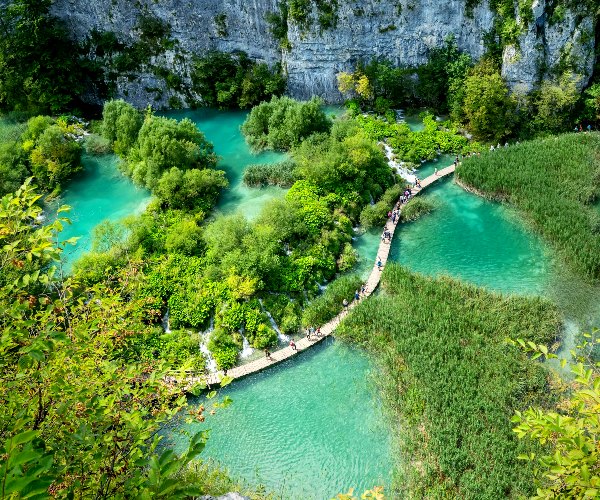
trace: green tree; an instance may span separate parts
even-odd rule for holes
[[[181,170],[213,168],[217,162],[217,157],[213,150],[213,146],[191,120],[185,119],[179,122],[177,120],[149,115],[145,120],[140,130],[137,143],[131,150],[127,162],[126,168],[134,181],[152,190],[156,188],[162,173],[175,167]]]
[[[193,438],[189,451],[179,457],[169,450],[158,454],[158,429],[186,404],[181,390],[163,383],[164,367],[161,363],[120,362],[115,353],[124,338],[145,327],[129,302],[123,300],[121,285],[114,288],[103,284],[87,290],[73,281],[60,281],[56,272],[62,249],[54,244],[65,219],[61,218],[46,226],[34,227],[29,223],[42,212],[36,202],[41,196],[27,183],[13,195],[6,195],[0,202],[0,307],[3,312],[0,318],[0,397],[3,409],[0,413],[0,477],[2,498],[27,498],[51,496],[59,498],[117,498],[128,496],[147,498],[175,498],[197,494],[199,488],[180,484],[175,478],[203,449],[206,435],[200,433]]]
[[[305,139],[314,134],[328,132],[332,123],[321,108],[322,102],[318,98],[314,98],[307,102],[299,102],[287,97],[274,97],[268,102],[264,102],[253,108],[242,126],[242,131],[246,137],[247,141],[252,148],[258,151],[265,149],[287,150],[299,144]]]
[[[532,454],[519,456],[522,460],[536,461],[538,466],[536,480],[538,488],[534,499],[577,498],[597,498],[600,493],[600,450],[598,446],[600,435],[600,423],[598,419],[600,412],[600,363],[595,361],[593,353],[600,341],[596,332],[592,334],[585,334],[578,351],[571,351],[574,359],[569,368],[574,377],[572,382],[564,388],[564,399],[558,406],[558,410],[531,408],[523,412],[517,412],[511,421],[516,424],[514,431],[519,438],[537,440],[543,445],[549,446],[549,453],[539,456]],[[546,346],[518,340],[522,348],[533,354],[533,358],[558,358]],[[564,369],[568,360],[562,359],[560,364]]]
[[[171,227],[167,232],[165,246],[166,250],[170,253],[182,253],[186,255],[195,255],[200,254],[203,248],[202,231],[194,220],[182,220]]]
[[[215,204],[222,189],[227,188],[229,184],[224,171],[208,169],[203,170],[195,169],[183,171],[175,166],[161,176],[154,192],[161,200],[163,204],[172,208],[185,209],[200,208],[208,212]]]
[[[60,125],[50,125],[42,132],[34,143],[35,147],[30,151],[30,158],[31,170],[38,180],[51,188],[56,186],[82,168],[80,163],[82,150],[80,144],[67,135]],[[27,142],[24,147],[30,147]]]
[[[121,156],[125,156],[136,142],[142,123],[142,116],[134,107],[122,100],[112,100],[105,103],[103,109],[102,135],[111,142],[115,152]]]
[[[577,80],[570,74],[565,74],[556,82],[544,81],[541,85],[534,98],[534,104],[537,109],[536,115],[534,119],[534,126],[539,132],[546,133],[556,133],[570,131],[574,125],[573,118],[573,113],[580,97],[576,85]]]
[[[0,110],[20,110],[36,112],[57,112],[68,108],[75,103],[75,96],[80,95],[86,81],[85,67],[89,66],[80,60],[78,47],[70,40],[67,32],[56,19],[49,14],[52,0],[13,0],[0,3],[0,83]]]
[[[509,94],[509,89],[498,71],[490,61],[483,60],[472,69],[465,81],[464,88],[464,106],[463,110],[467,121],[468,128],[477,138],[494,142],[502,139],[510,134],[512,129],[515,105]]]
[[[585,119],[594,122],[600,122],[600,83],[595,83],[586,90],[584,94],[584,115]]]

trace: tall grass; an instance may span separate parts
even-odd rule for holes
[[[528,217],[540,234],[550,242],[573,269],[589,279],[600,279],[600,220],[597,207],[593,206],[600,194],[600,133],[580,133],[535,140],[468,159],[457,169],[456,173],[460,181],[492,198],[506,201],[514,205]]]
[[[395,264],[388,264],[382,279],[384,293],[367,300],[353,310],[337,331],[338,336],[355,342],[371,351],[379,370],[382,394],[386,405],[397,422],[393,427],[400,446],[401,460],[393,498],[469,498],[486,499],[513,498],[534,493],[532,465],[517,459],[518,454],[536,451],[532,444],[518,440],[512,431],[510,419],[515,409],[523,409],[533,404],[550,405],[546,371],[541,365],[531,361],[518,349],[504,342],[506,337],[550,343],[558,333],[560,321],[556,308],[548,302],[537,298],[506,297],[446,278],[433,279],[416,275]]]
[[[253,187],[260,187],[269,185],[273,185],[283,187],[290,187],[299,177],[296,170],[296,164],[292,161],[289,160],[272,164],[253,164],[248,166],[244,171],[243,180],[246,185]]]

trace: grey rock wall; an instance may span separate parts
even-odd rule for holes
[[[337,27],[320,32],[316,19],[306,33],[290,22],[288,33],[291,49],[283,52],[270,33],[265,15],[278,9],[276,0],[54,0],[53,13],[64,20],[78,40],[84,40],[93,29],[116,32],[124,41],[134,41],[137,35],[135,27],[138,14],[144,9],[172,25],[172,35],[178,41],[177,58],[174,53],[161,55],[155,62],[173,69],[185,78],[188,70],[187,63],[193,54],[201,55],[212,48],[228,52],[243,50],[256,60],[271,64],[282,62],[288,75],[288,93],[297,99],[318,95],[330,102],[340,101],[335,75],[340,71],[351,71],[360,59],[387,58],[398,64],[415,66],[426,62],[431,48],[441,45],[449,34],[454,34],[460,48],[478,60],[485,52],[483,37],[493,26],[494,16],[487,0],[483,0],[470,17],[466,13],[464,0],[339,0]],[[518,45],[506,47],[504,55],[503,75],[513,88],[517,86],[528,90],[535,86],[543,69],[552,67],[568,57],[581,75],[580,87],[587,83],[592,72],[594,59],[594,23],[591,16],[580,18],[569,11],[559,24],[551,25],[544,16],[545,0],[534,0],[535,20],[520,38]],[[165,85],[151,73],[142,71],[138,79],[120,78],[117,86],[118,94],[141,107],[149,103],[164,107],[173,92],[166,91],[155,103],[155,94],[147,90]],[[220,15],[225,17],[226,35],[216,26],[215,18]]]

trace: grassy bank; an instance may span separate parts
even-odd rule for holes
[[[600,133],[580,133],[535,140],[465,160],[456,173],[461,182],[492,198],[506,201],[515,206],[532,222],[534,226],[558,251],[566,262],[576,271],[588,278],[600,279],[600,212],[594,205],[600,193]]]
[[[338,336],[356,343],[372,352],[380,372],[381,389],[387,407],[396,422],[394,428],[404,462],[399,464],[396,496],[400,498],[476,498],[481,499],[512,498],[533,493],[531,465],[516,459],[519,454],[533,451],[530,444],[518,441],[511,429],[510,419],[516,409],[549,404],[546,371],[542,366],[529,360],[516,348],[505,343],[504,338],[521,338],[539,343],[551,343],[560,329],[558,311],[543,299],[508,298],[446,278],[434,279],[412,274],[400,266],[389,264],[383,275],[384,294],[369,299],[354,309],[338,330]]]

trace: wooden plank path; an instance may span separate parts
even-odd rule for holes
[[[263,357],[243,365],[238,366],[227,371],[227,376],[235,380],[261,371],[278,364],[308,349],[333,334],[342,319],[348,314],[349,310],[357,305],[358,301],[354,300],[333,319],[321,327],[321,336],[313,335],[310,341],[305,337],[295,342],[296,350],[288,346],[272,353],[270,358]],[[381,261],[381,269],[377,264],[377,258],[366,284],[366,290],[362,297],[365,298],[369,296],[375,291],[379,284],[382,272],[387,262],[394,233],[400,217],[398,217],[395,224],[390,220],[386,223],[387,231],[392,234],[388,244],[382,237],[377,256]],[[205,384],[209,387],[218,387],[225,374],[222,370],[208,375],[186,377],[184,381],[186,388],[200,383]],[[421,188],[414,187],[411,189],[413,197],[424,189],[439,179],[452,174],[455,170],[454,164],[420,181]]]

